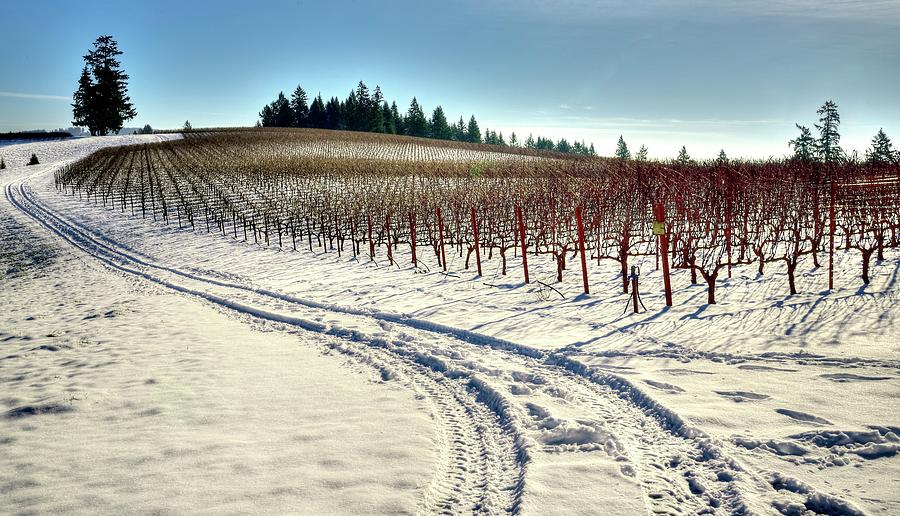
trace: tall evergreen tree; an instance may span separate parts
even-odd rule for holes
[[[717,164],[722,165],[727,165],[729,162],[729,160],[726,153],[725,153],[724,149],[720,149],[720,151],[718,155],[716,160]]]
[[[343,119],[343,113],[341,104],[337,97],[331,97],[326,106],[326,119],[325,128],[335,130],[340,129],[344,129],[345,125]]]
[[[406,134],[410,136],[420,137],[424,137],[428,135],[428,123],[423,111],[420,106],[415,97],[413,97],[404,122],[405,122]]]
[[[451,139],[451,131],[443,110],[441,106],[437,106],[434,110],[430,122],[430,137],[436,139],[447,140]]]
[[[894,163],[900,161],[900,155],[893,150],[891,141],[881,128],[872,140],[872,146],[867,152],[867,162],[872,163],[883,164]]]
[[[524,143],[525,148],[530,149],[535,149],[536,147],[535,141],[532,135],[533,134],[529,134]]]
[[[316,128],[325,128],[327,121],[327,114],[325,105],[321,96],[321,94],[318,94],[311,104],[309,112],[309,127]]]
[[[291,108],[290,103],[282,91],[280,92],[273,104],[273,109],[275,120],[275,127],[291,127],[294,122],[294,114]]]
[[[793,148],[794,152],[793,159],[805,162],[810,162],[815,161],[817,156],[816,151],[816,141],[808,127],[795,124],[800,133],[798,137],[788,142],[789,146]]]
[[[309,127],[310,109],[307,103],[307,95],[304,89],[299,84],[291,96],[290,106],[292,113],[292,127]]]
[[[617,147],[615,153],[615,157],[619,158],[627,160],[627,159],[631,159],[631,154],[628,148],[626,143],[621,135],[617,143]]]
[[[85,64],[79,82],[78,89],[73,96],[73,126],[87,126],[92,135],[104,136],[112,132],[118,133],[122,129],[124,122],[135,117],[137,113],[128,95],[127,88],[128,75],[122,70],[118,56],[122,55],[115,40],[111,36],[105,35],[97,38],[92,49],[84,56]]]
[[[820,115],[819,122],[821,123],[815,125],[820,132],[820,136],[817,145],[820,159],[826,163],[834,163],[839,162],[843,155],[843,151],[840,145],[840,135],[838,132],[838,127],[840,123],[840,117],[837,110],[837,104],[828,99],[816,112]]]
[[[480,129],[474,115],[471,115],[468,124],[466,132],[466,141],[473,143],[482,143],[482,138]]]
[[[692,161],[691,158],[687,152],[685,146],[682,146],[677,156],[676,161],[680,164],[688,164]]]
[[[562,138],[557,142],[555,150],[559,152],[567,153],[571,151],[571,146],[565,138]]]
[[[263,107],[259,114],[260,120],[260,125],[263,127],[275,127],[275,114],[273,108],[274,103],[270,103]]]
[[[519,143],[515,132],[512,132],[510,136],[509,143],[510,147],[518,147]]]
[[[376,88],[372,96],[369,108],[369,119],[368,123],[370,131],[381,133],[386,132],[385,127],[385,120],[382,109],[382,105],[384,98],[380,88],[377,84]]]
[[[382,118],[384,125],[384,132],[388,134],[397,134],[397,131],[393,117],[391,109],[388,105],[387,102],[383,102],[381,107],[382,113]]]
[[[395,101],[393,101],[390,108],[391,114],[391,118],[395,129],[395,133],[399,135],[403,135],[407,134],[406,131],[403,118],[399,111],[399,110]]]
[[[457,141],[467,141],[466,130],[466,125],[464,121],[462,116],[460,116],[459,121],[452,126],[452,138]]]
[[[648,150],[646,146],[642,144],[638,151],[635,155],[635,160],[640,161],[647,161],[648,159]]]
[[[596,152],[593,143],[591,143],[588,150],[588,155],[592,156],[596,156]]]

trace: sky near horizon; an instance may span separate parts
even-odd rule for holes
[[[195,127],[254,125],[259,109],[283,90],[288,95],[299,82],[309,93],[343,97],[362,79],[373,90],[376,84],[405,111],[414,94],[428,114],[440,103],[451,120],[475,114],[481,127],[524,136],[529,134],[593,142],[601,155],[611,155],[621,134],[634,152],[643,143],[652,157],[669,158],[684,144],[693,158],[711,158],[722,148],[732,157],[781,157],[789,152],[786,141],[796,135],[795,123],[813,126],[817,108],[828,98],[839,105],[843,148],[863,153],[880,127],[900,145],[900,0],[651,0],[643,3],[620,0],[404,0],[311,2],[306,0],[256,1],[63,1],[19,2],[0,0],[0,132],[71,126],[71,100],[86,53],[97,36],[108,33],[118,41],[138,117],[125,126],[180,127],[187,118]]]

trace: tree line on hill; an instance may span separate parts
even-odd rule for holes
[[[402,114],[395,101],[388,103],[378,85],[372,93],[361,80],[343,101],[334,96],[325,101],[320,93],[310,102],[306,92],[299,84],[289,99],[282,92],[259,112],[258,127],[285,127],[310,128],[370,132],[507,146],[523,146],[528,148],[596,156],[593,144],[587,145],[584,141],[570,143],[564,138],[556,142],[548,138],[529,136],[521,142],[514,132],[506,139],[502,133],[486,129],[482,132],[473,114],[466,123],[462,115],[457,122],[450,122],[440,104],[433,110],[431,116],[427,118],[423,108],[414,96],[406,112]]]

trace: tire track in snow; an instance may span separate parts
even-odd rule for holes
[[[775,486],[761,475],[747,471],[735,461],[727,457],[711,439],[685,424],[678,415],[661,406],[624,378],[590,368],[559,353],[550,354],[500,339],[389,313],[333,306],[300,299],[274,292],[208,278],[143,260],[109,240],[58,216],[35,201],[21,183],[15,192],[7,186],[7,196],[17,207],[84,251],[121,270],[120,262],[172,274],[186,281],[204,285],[201,290],[188,292],[229,308],[269,320],[284,322],[315,331],[332,332],[320,314],[350,316],[357,320],[399,323],[418,332],[440,335],[444,346],[466,351],[499,354],[574,391],[576,403],[595,417],[599,417],[626,446],[632,472],[642,486],[648,511],[656,513],[735,513],[750,512],[743,491],[772,492]],[[471,433],[457,443],[446,435],[459,435],[461,419],[477,417],[478,410],[468,406],[461,414],[442,405],[448,398],[446,389],[460,389],[443,385],[440,393],[433,387],[425,389],[425,394],[447,418],[448,432],[442,439],[448,452],[443,455],[439,473],[429,490],[422,508],[428,512],[451,511],[463,506],[476,512],[497,510],[495,500],[511,490],[507,510],[517,512],[520,507],[528,452],[516,427],[524,418],[506,405],[500,396],[466,368],[449,370],[439,359],[375,339],[368,345],[380,348],[392,360],[402,357],[449,379],[465,379],[463,388],[482,402],[480,407],[490,407],[496,419],[492,424],[508,430],[500,435],[512,440],[512,454],[496,454],[507,462],[514,454],[518,469],[517,480],[490,484],[490,475],[477,468],[470,472],[470,462],[494,462],[496,457],[482,461],[473,460],[452,446],[475,441],[496,443],[498,434]],[[475,482],[483,496],[480,500],[463,500],[465,477],[472,476],[483,480]],[[320,313],[312,319],[287,316],[280,312],[287,306]],[[15,201],[16,194],[33,206],[33,211]],[[146,271],[128,270],[133,273],[155,281]],[[217,288],[229,292],[223,296],[212,294],[208,290]],[[484,444],[483,450],[497,448],[492,444]],[[234,299],[250,299],[247,305]]]
[[[495,402],[496,393],[472,376],[456,371],[447,374],[424,357],[397,351],[391,352],[392,345],[384,337],[375,337],[305,317],[298,317],[259,307],[256,303],[238,300],[206,290],[191,287],[188,283],[203,283],[197,278],[179,283],[133,267],[138,262],[119,251],[114,252],[85,233],[39,205],[26,192],[23,184],[6,186],[6,196],[12,205],[72,245],[117,271],[142,278],[172,290],[197,297],[243,315],[275,323],[281,323],[340,339],[339,343],[330,343],[331,348],[375,367],[385,380],[399,378],[432,405],[437,429],[438,459],[436,470],[420,504],[420,512],[428,514],[495,514],[519,512],[528,456],[518,431],[502,407]]]

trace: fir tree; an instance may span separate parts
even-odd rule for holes
[[[92,49],[84,56],[85,64],[79,82],[79,86],[73,97],[73,126],[87,126],[92,135],[104,136],[112,132],[119,133],[125,121],[134,118],[137,114],[127,92],[127,81],[129,77],[121,68],[121,64],[117,57],[123,54],[111,36],[105,35],[97,38]]]
[[[867,162],[877,164],[886,164],[893,163],[898,161],[898,154],[893,150],[891,141],[881,128],[872,140],[872,146],[867,152]]]
[[[721,149],[716,161],[718,165],[727,165],[729,162],[729,160],[724,150],[725,149]]]
[[[497,137],[497,144],[502,146],[506,146],[506,143],[503,136],[502,131],[501,131]]]
[[[571,151],[571,146],[565,138],[562,138],[557,142],[555,150],[559,152],[567,153]]]
[[[615,157],[627,160],[631,158],[631,154],[628,148],[626,143],[621,135],[617,143],[617,147],[615,153]]]
[[[798,124],[795,124],[800,133],[797,138],[789,141],[789,146],[793,148],[794,152],[793,159],[805,162],[811,162],[816,160],[816,142],[809,128]]]
[[[382,113],[382,118],[384,121],[384,132],[388,134],[397,134],[397,130],[391,109],[388,105],[387,102],[383,102],[381,107]]]
[[[691,162],[691,158],[688,154],[684,145],[680,150],[676,159],[676,162],[680,164],[688,164]]]
[[[404,121],[407,135],[418,137],[424,137],[428,135],[428,123],[422,110],[415,97],[413,98]]]
[[[430,137],[436,139],[447,140],[451,139],[451,131],[443,110],[441,106],[437,106],[433,112],[429,126],[430,126]]]
[[[836,163],[843,157],[843,151],[840,146],[840,135],[838,132],[838,127],[840,123],[840,117],[837,111],[837,106],[833,101],[828,100],[816,111],[820,116],[819,123],[814,126],[819,130],[820,136],[817,144],[818,152],[820,159],[826,163]]]
[[[519,143],[515,132],[512,132],[510,136],[509,143],[510,147],[518,147]]]
[[[309,127],[316,128],[326,128],[327,116],[325,105],[320,93],[319,93],[313,101],[310,107],[309,114]]]
[[[526,139],[524,143],[525,148],[530,149],[535,149],[536,147],[535,141],[532,134],[530,133]]]
[[[140,131],[139,129],[139,134],[153,134],[153,128],[149,125],[151,124],[145,124],[145,125]]]
[[[292,114],[292,126],[300,128],[310,126],[310,109],[307,103],[307,95],[304,89],[298,84],[292,95],[290,102],[290,106]]]
[[[462,116],[461,115],[458,121],[452,128],[452,136],[454,140],[459,141],[467,141],[466,130],[466,126]]]
[[[395,133],[399,135],[403,135],[407,134],[405,128],[404,121],[395,101],[391,105],[391,118],[395,128]]]
[[[281,91],[273,104],[273,109],[276,127],[291,127],[294,122],[294,114],[291,108],[290,103],[283,93]]]
[[[183,129],[184,131],[188,131],[192,130],[192,126],[188,119],[186,120],[183,125]]]
[[[647,161],[648,159],[648,150],[646,146],[642,145],[641,146],[638,151],[635,155],[635,160],[640,161]]]
[[[588,150],[588,154],[591,156],[596,156],[596,152],[593,143],[591,143]]]
[[[341,109],[341,104],[337,97],[331,97],[326,106],[326,117],[325,128],[335,130],[344,128],[342,108]]]
[[[385,133],[385,120],[382,109],[382,105],[384,98],[379,86],[376,84],[376,88],[372,96],[369,108],[369,130],[374,132],[381,133]]]
[[[480,129],[474,115],[471,115],[468,124],[466,132],[466,141],[473,143],[482,143],[482,138]]]

